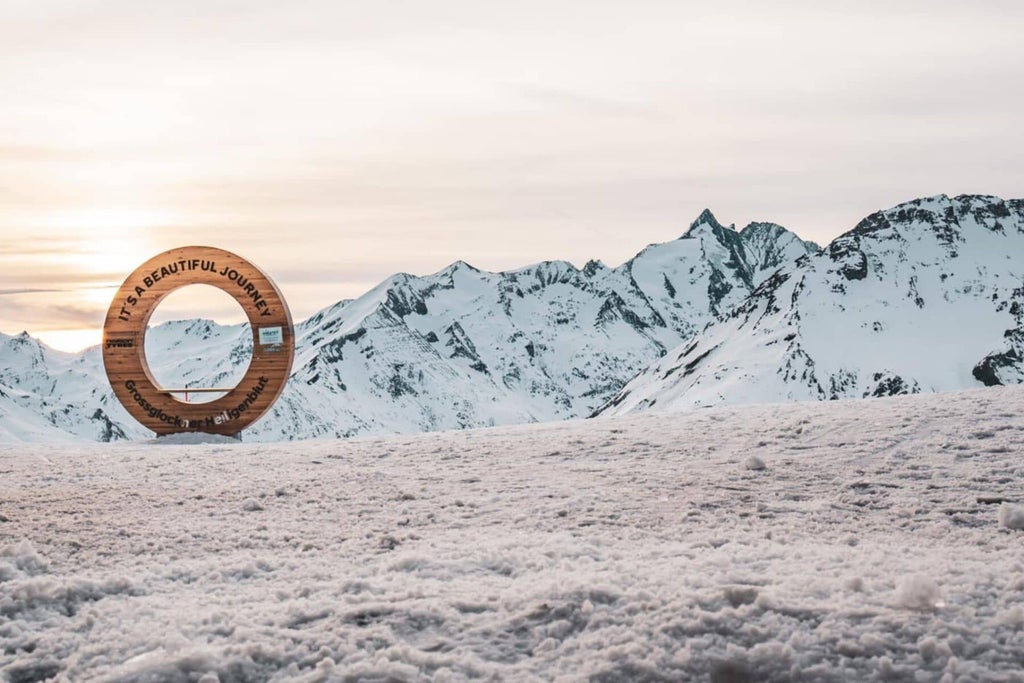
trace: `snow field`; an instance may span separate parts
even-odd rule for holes
[[[1024,681],[1024,532],[1019,521],[1024,500],[1024,388],[994,389],[860,401],[739,406],[691,412],[408,436],[278,444],[0,445],[0,678],[13,683],[43,679],[119,681],[575,680],[846,681]]]

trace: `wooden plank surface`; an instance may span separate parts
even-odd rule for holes
[[[235,435],[264,415],[283,390],[291,370],[295,347],[294,328],[287,304],[270,278],[257,267],[236,254],[214,247],[190,246],[170,250],[151,258],[130,274],[113,299],[104,323],[103,357],[107,375],[116,396],[135,419],[158,434],[193,432]],[[247,315],[253,334],[253,353],[247,372],[241,381],[224,396],[206,403],[187,403],[176,398],[153,379],[145,355],[145,335],[148,321],[161,300],[176,289],[193,284],[205,284],[219,288],[236,299]]]

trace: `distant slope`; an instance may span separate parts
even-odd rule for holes
[[[636,377],[598,413],[620,414],[641,410],[676,410],[717,404],[880,396],[1022,382],[1024,371],[1024,200],[1003,200],[994,196],[941,196],[913,201],[870,215],[849,232],[834,240],[822,253],[808,255],[768,278],[751,297]]]

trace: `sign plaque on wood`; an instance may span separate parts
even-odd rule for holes
[[[293,322],[286,303],[277,287],[263,271],[238,255],[215,247],[190,246],[169,250],[148,260],[131,273],[116,293],[106,316],[102,345],[104,366],[115,395],[133,417],[146,427],[160,435],[188,432],[200,432],[235,436],[266,413],[284,389],[293,361],[295,343]],[[232,296],[246,313],[252,332],[252,355],[246,374],[236,386],[219,388],[191,388],[161,387],[151,374],[145,353],[145,334],[150,317],[162,299],[175,290],[193,284],[212,285]],[[186,393],[213,391],[224,395],[205,403],[186,402],[175,397]]]

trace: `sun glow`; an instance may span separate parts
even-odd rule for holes
[[[66,210],[53,214],[46,220],[47,229],[60,231],[69,237],[73,247],[61,255],[60,259],[64,265],[82,274],[95,275],[127,274],[157,250],[157,243],[151,236],[154,229],[171,224],[174,218],[169,213],[146,209],[123,207]]]
[[[32,220],[17,219],[19,230],[18,237],[0,235],[0,309],[4,333],[27,329],[49,346],[63,351],[76,351],[101,342],[103,319],[117,288],[129,273],[167,245],[165,236],[174,234],[175,216],[168,212],[132,205],[109,204],[52,210]],[[47,317],[41,321],[32,315]]]
[[[138,207],[87,207],[59,211],[49,215],[44,221],[47,226],[69,231],[101,230],[105,232],[143,229],[165,225],[173,221],[173,217],[168,212]]]
[[[62,351],[76,353],[88,347],[100,344],[102,339],[102,329],[95,327],[95,328],[51,330],[38,332],[33,335],[52,348]]]

